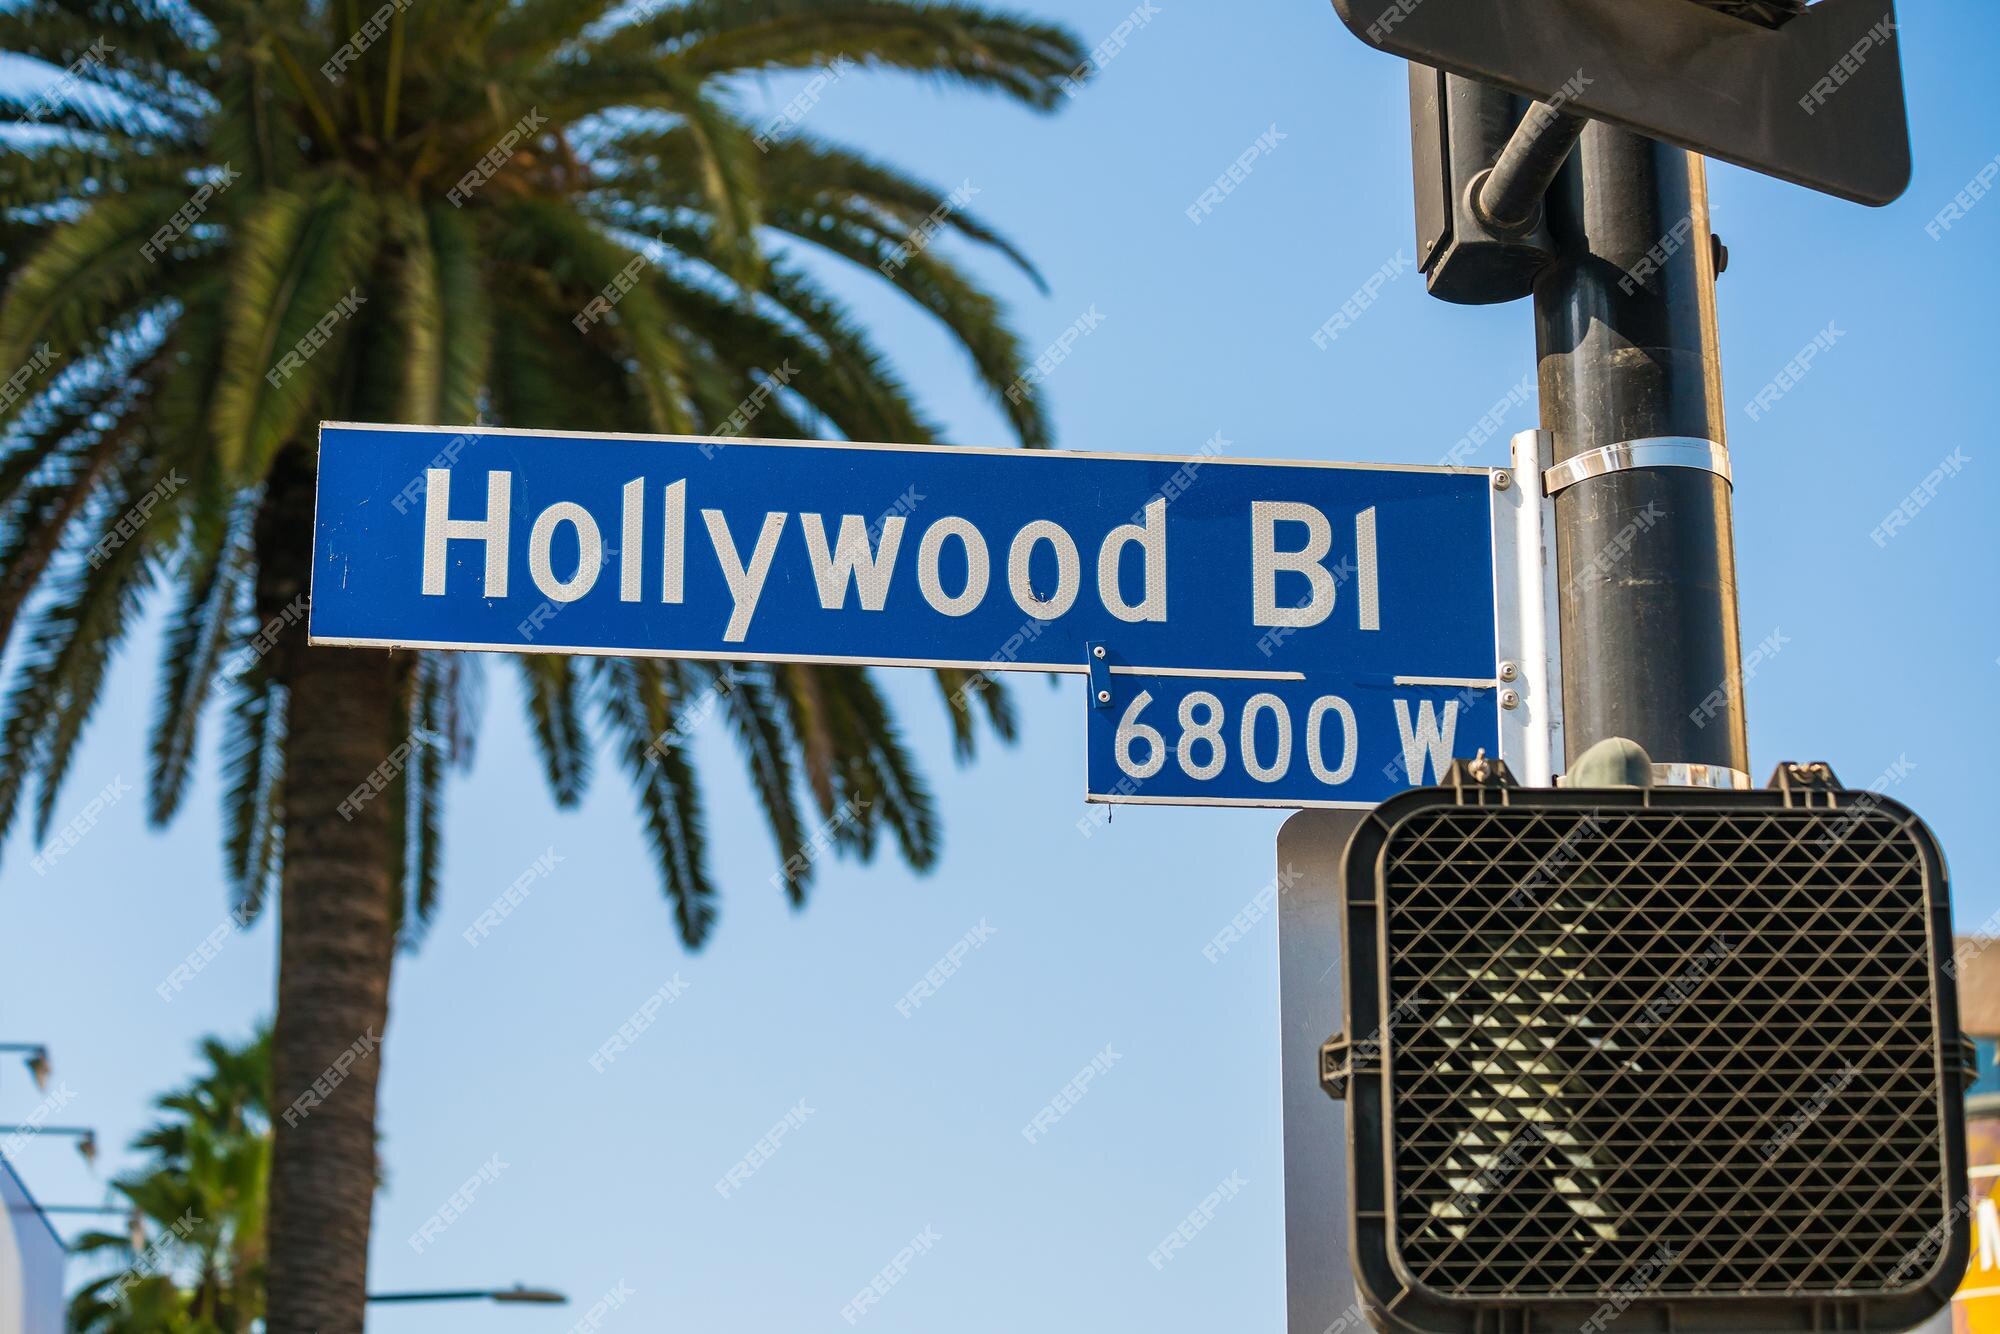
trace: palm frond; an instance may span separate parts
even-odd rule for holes
[[[549,786],[559,806],[572,807],[579,801],[588,784],[591,773],[591,753],[582,706],[582,682],[575,658],[555,655],[524,655],[517,659],[522,679],[523,696],[532,738],[542,759]]]
[[[283,782],[285,764],[286,692],[272,680],[263,660],[255,660],[231,683],[232,697],[222,746],[224,831],[223,851],[233,910],[240,922],[255,920],[275,889],[282,864]]]
[[[329,381],[339,357],[324,344],[342,344],[353,317],[368,298],[361,286],[375,248],[379,210],[372,197],[339,178],[328,181],[311,199],[285,191],[270,191],[241,222],[242,236],[236,248],[231,307],[210,413],[216,451],[226,471],[241,478],[258,477],[280,446],[307,421],[321,387]]]
[[[148,794],[150,819],[156,826],[168,823],[178,811],[191,773],[201,717],[218,675],[244,599],[247,549],[245,540],[252,507],[240,505],[232,516],[220,523],[197,524],[180,575],[182,593],[162,642],[160,686],[152,732]],[[259,647],[254,638],[249,651]]]
[[[692,950],[704,944],[716,918],[716,889],[708,877],[702,804],[694,771],[673,723],[677,694],[670,682],[675,668],[656,659],[603,659],[592,659],[594,692],[620,761],[633,786],[642,822],[660,867],[682,941]]]
[[[1029,21],[973,5],[932,0],[689,0],[604,38],[600,49],[615,56],[641,51],[663,55],[702,78],[744,71],[837,67],[836,62],[907,71],[1005,94],[1043,111],[1057,106],[1065,79],[1086,62],[1086,52],[1066,28]]]

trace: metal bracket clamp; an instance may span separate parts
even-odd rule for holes
[[[1086,644],[1090,699],[1090,707],[1094,709],[1109,708],[1113,701],[1107,646],[1099,641]]]
[[[1352,1054],[1350,1043],[1345,1034],[1335,1034],[1323,1043],[1320,1052],[1320,1085],[1330,1098],[1337,1100],[1345,1100],[1353,1077]]]
[[[1717,442],[1695,437],[1669,436],[1643,438],[1615,443],[1582,452],[1550,467],[1543,475],[1545,493],[1551,496],[1583,480],[1627,470],[1673,467],[1692,468],[1712,473],[1734,485],[1726,446]]]
[[[1657,787],[1687,787],[1729,790],[1747,790],[1753,786],[1749,776],[1742,771],[1716,764],[1681,762],[1656,763],[1650,765],[1653,785]],[[1556,778],[1556,786],[1569,788],[1568,774]]]
[[[1671,762],[1667,763],[1654,763],[1652,767],[1655,786],[1708,788],[1730,790],[1747,790],[1753,786],[1749,774],[1726,766],[1702,763]]]

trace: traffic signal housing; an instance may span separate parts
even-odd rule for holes
[[[1332,0],[1347,28],[1377,49],[1556,105],[1570,114],[1599,120],[1856,202],[1882,206],[1902,195],[1912,168],[1893,0],[1587,0]]]
[[[1973,1078],[1957,1021],[1946,867],[1931,832],[1904,807],[1875,793],[1841,790],[1824,766],[1784,766],[1763,792],[1684,788],[1520,789],[1494,761],[1458,762],[1447,783],[1385,801],[1355,830],[1344,860],[1347,1031],[1322,1049],[1322,1084],[1347,1102],[1352,1256],[1359,1295],[1379,1328],[1416,1334],[1495,1334],[1539,1328],[1639,1334],[1908,1329],[1944,1307],[1967,1263],[1969,1225],[1961,1090]]]

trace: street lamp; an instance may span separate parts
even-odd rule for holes
[[[94,1167],[98,1148],[94,1129],[81,1127],[44,1126],[32,1124],[15,1124],[11,1125],[0,1125],[0,1137],[7,1137],[31,1135],[63,1135],[77,1138],[77,1150],[87,1163]]]
[[[532,1288],[518,1283],[511,1288],[495,1290],[446,1290],[369,1294],[366,1300],[371,1303],[399,1303],[486,1300],[504,1304],[567,1304],[567,1295],[550,1289]]]
[[[43,1215],[70,1214],[93,1215],[120,1215],[125,1219],[128,1237],[135,1252],[145,1248],[144,1216],[136,1205],[35,1205]]]
[[[38,1090],[46,1091],[51,1069],[48,1051],[45,1045],[25,1043],[0,1043],[0,1051],[24,1054],[24,1063],[34,1079]]]

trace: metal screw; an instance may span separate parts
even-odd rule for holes
[[[1101,645],[1093,647],[1092,652],[1093,656],[1098,659],[1103,659],[1106,655],[1105,648]]]
[[[1097,692],[1097,700],[1101,703],[1109,703],[1111,700],[1111,693],[1107,690],[1101,690]]]
[[[1519,705],[1521,697],[1517,691],[1509,689],[1501,692],[1499,697],[1502,708],[1508,710],[1516,709]]]
[[[1495,472],[1493,476],[1493,486],[1495,490],[1502,491],[1508,490],[1512,486],[1513,479],[1510,471],[1502,469]]]
[[[1517,664],[1511,661],[1505,661],[1500,664],[1499,671],[1499,678],[1504,681],[1513,681],[1518,678],[1519,670]]]

